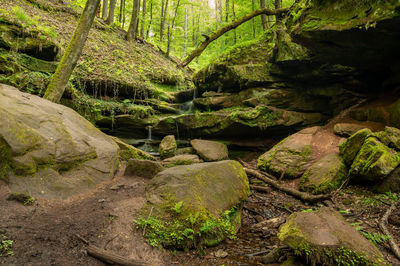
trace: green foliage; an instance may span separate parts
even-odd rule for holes
[[[232,239],[236,239],[236,232],[231,220],[237,211],[236,207],[224,212],[220,218],[205,218],[199,211],[184,218],[182,218],[182,214],[183,202],[178,202],[171,208],[176,215],[167,221],[151,216],[146,219],[141,217],[134,221],[138,228],[142,228],[146,232],[146,236],[152,246],[161,246],[182,249],[186,249],[194,247],[201,248],[204,244],[206,238],[214,235],[225,235]]]
[[[354,226],[357,231],[360,231],[361,234],[372,243],[376,246],[376,245],[381,244],[390,240],[390,237],[386,235],[378,233],[375,232],[371,233],[368,232],[363,230],[363,228],[359,222],[355,222],[357,223],[353,223],[350,225]]]
[[[4,233],[0,238],[0,257],[3,256],[13,256],[14,254],[12,250],[13,242],[13,240],[8,239],[6,235],[5,237]]]

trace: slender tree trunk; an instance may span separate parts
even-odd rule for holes
[[[167,37],[167,50],[166,54],[169,58],[170,51],[171,41],[171,15],[169,11],[168,13],[168,20]]]
[[[180,4],[180,0],[178,0],[176,5],[175,8],[173,15],[172,21],[170,23],[171,18],[170,17],[171,14],[169,12],[168,23],[168,43],[167,52],[167,56],[169,56],[171,48],[172,32],[175,26],[175,20],[178,14],[178,9]]]
[[[46,99],[55,102],[59,102],[68,83],[70,77],[79,59],[83,49],[88,36],[89,32],[94,20],[98,8],[100,4],[100,0],[88,0],[86,3],[85,8],[80,18],[72,38],[58,66],[56,71],[51,80],[46,90],[44,97]]]
[[[256,35],[255,23],[255,19],[253,16],[252,23],[253,39],[254,39]],[[254,13],[255,7],[255,0],[252,0],[252,10]]]
[[[153,17],[153,1],[151,0],[150,5],[150,20],[147,28],[146,35],[146,39],[150,38],[149,37],[149,35],[152,23]]]
[[[122,14],[123,10],[122,12],[123,8],[123,4],[124,0],[121,0],[120,3],[120,7],[119,18],[118,19],[119,23],[122,23]]]
[[[108,0],[103,0],[103,4],[102,15],[103,20],[106,20],[108,13]]]
[[[215,16],[216,24],[215,22],[216,30],[218,30],[218,23],[219,25],[218,21],[219,23],[218,14],[218,0],[214,0],[215,2],[214,1],[215,7]]]
[[[126,0],[123,0],[123,4],[122,15],[122,29],[124,29],[126,20]]]
[[[234,22],[236,20],[235,7],[235,0],[232,0],[232,12]],[[237,37],[236,30],[232,31],[234,32],[234,43],[235,45],[237,41]]]
[[[187,37],[188,15],[188,9],[185,5],[185,9],[184,24],[184,49],[183,54],[186,55],[187,47]]]
[[[167,13],[169,1],[167,0],[166,1],[164,6],[164,10],[162,10],[163,13],[161,17],[160,35],[160,42],[162,42],[164,37],[164,30],[165,24]]]
[[[222,0],[219,0],[219,6],[220,18],[220,22],[222,25],[223,21],[223,10],[222,5],[223,7]]]
[[[211,43],[227,32],[236,28],[242,24],[250,20],[254,17],[264,14],[271,15],[278,15],[282,14],[287,13],[289,9],[278,9],[274,10],[266,9],[259,9],[236,20],[222,28],[221,28],[209,36],[205,36],[206,39],[197,49],[193,50],[191,54],[186,57],[184,61],[183,61],[177,66],[183,67],[189,64],[192,60],[200,55],[207,47]]]
[[[226,14],[225,18],[225,22],[229,22],[229,12],[230,8],[229,4],[229,0],[226,0],[225,5],[226,3],[225,10]]]
[[[267,28],[267,22],[266,15],[261,15],[261,19],[262,25],[264,32]],[[265,8],[265,0],[260,0],[260,8]]]
[[[141,30],[141,34],[140,34],[143,39],[145,39],[144,29],[145,27],[146,11],[146,0],[143,0],[143,4],[142,7],[143,5],[142,16]]]
[[[193,6],[192,7],[191,11],[192,9],[192,47],[195,47],[196,45],[196,37],[195,39],[196,32],[195,17],[195,12]]]
[[[126,39],[129,41],[136,39],[137,36],[138,20],[140,5],[140,0],[134,0],[132,15],[130,24],[126,35]]]
[[[109,12],[106,22],[109,26],[110,25],[114,22],[115,8],[116,4],[116,0],[110,0]]]

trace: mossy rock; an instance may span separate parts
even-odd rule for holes
[[[366,128],[358,131],[344,142],[340,145],[339,150],[340,148],[340,154],[347,166],[353,165],[352,164],[359,151],[364,143],[365,140],[370,136],[374,136],[373,132],[369,129]]]
[[[167,167],[171,167],[181,165],[190,165],[195,163],[199,163],[203,162],[197,155],[193,154],[179,154],[181,155],[176,155],[172,157],[166,159],[162,161],[162,164]]]
[[[148,178],[150,179],[154,177],[155,175],[164,170],[164,168],[159,162],[147,160],[133,159],[129,159],[124,174],[126,176],[136,176]]]
[[[229,153],[228,155],[228,150],[227,146],[223,143],[218,142],[214,141],[195,139],[190,142],[193,148],[196,152],[203,160],[208,162],[213,161],[217,161],[224,160],[228,159]]]
[[[237,161],[221,161],[215,162],[178,166],[166,169],[158,174],[151,180],[146,189],[147,204],[142,210],[142,217],[148,221],[152,219],[151,226],[146,228],[147,236],[154,245],[160,244],[166,247],[178,248],[190,248],[201,245],[213,246],[221,242],[224,238],[233,236],[240,226],[242,202],[246,199],[250,193],[247,176],[242,166]]]
[[[389,265],[385,260],[383,256],[378,249],[358,232],[355,228],[348,224],[340,214],[336,211],[327,207],[323,207],[316,211],[307,213],[303,212],[294,213],[287,218],[285,223],[280,227],[278,237],[281,242],[287,245],[294,250],[296,254],[306,257],[312,264],[339,265]]]
[[[374,183],[381,181],[395,169],[400,163],[400,155],[393,150],[389,148],[382,143],[374,137],[368,137],[364,142],[362,146],[354,160],[350,168],[349,173],[353,180],[369,182]]]
[[[134,146],[128,144],[116,137],[112,137],[116,144],[118,145],[119,149],[119,157],[120,157],[126,161],[131,160],[129,159],[149,160],[155,161],[155,158],[151,155],[146,152],[134,147]]]
[[[345,180],[347,176],[348,171],[346,166],[340,157],[337,153],[332,153],[325,156],[310,167],[306,171],[302,176],[300,182],[299,186],[300,190],[310,192],[314,194],[323,194],[328,193],[340,187]]]
[[[169,158],[174,156],[177,148],[177,144],[174,135],[169,135],[165,137],[164,137],[161,142],[159,146],[159,149],[160,157],[163,159]]]
[[[310,165],[313,151],[311,146],[312,136],[320,127],[311,127],[303,130],[286,138],[276,145],[270,150],[259,157],[257,161],[257,167],[279,177],[283,174],[285,178],[292,179],[299,177],[303,174]]]
[[[385,127],[385,130],[376,134],[380,141],[386,145],[387,146],[393,148],[398,151],[400,151],[400,129],[392,127]]]

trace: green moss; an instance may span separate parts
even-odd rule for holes
[[[0,137],[0,180],[7,181],[8,181],[8,173],[11,169],[10,163],[11,159],[11,150],[9,146],[5,141],[4,139]]]

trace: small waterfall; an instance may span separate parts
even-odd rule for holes
[[[176,130],[176,137],[178,141],[180,138],[179,133],[179,129],[177,120],[175,120]]]
[[[191,101],[186,101],[188,102],[183,103],[179,109],[181,114],[190,114],[194,113],[194,105],[193,101],[196,99],[197,95],[197,89],[196,87],[193,91],[193,97]]]
[[[152,126],[149,126],[147,127],[148,131],[148,135],[147,140],[150,140],[151,142],[152,138]]]

